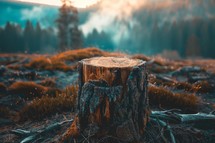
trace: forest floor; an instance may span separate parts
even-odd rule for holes
[[[111,53],[102,51],[95,48],[88,48],[79,50],[67,51],[56,55],[0,54],[0,142],[33,142],[32,140],[25,135],[34,133],[42,132],[34,142],[58,142],[61,141],[67,130],[71,125],[72,120],[76,114],[76,100],[78,89],[77,82],[78,78],[77,65],[78,61],[87,58],[98,56],[124,56],[141,59],[147,61],[147,65],[149,76],[149,81],[148,90],[150,106],[152,111],[161,111],[173,109],[181,109],[180,113],[189,114],[201,113],[214,114],[215,104],[215,60],[170,60],[159,57],[147,57],[143,55],[128,55],[120,53]],[[211,142],[215,141],[215,127],[213,123],[210,129],[197,128],[191,125],[174,125],[173,130],[177,142]],[[144,137],[146,142],[165,142],[165,140],[161,140],[163,136],[155,137],[149,134]],[[63,123],[52,130],[43,131],[55,123]],[[112,142],[110,141],[100,140],[100,142]],[[22,136],[19,136],[24,132],[26,133]],[[87,139],[81,142],[87,142]]]

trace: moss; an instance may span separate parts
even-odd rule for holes
[[[150,86],[148,90],[149,96],[149,101],[151,105],[160,106],[164,108],[176,108],[184,110],[182,111],[191,112],[196,112],[198,108],[199,102],[200,104],[200,99],[193,94],[179,93],[174,93],[161,87]]]
[[[53,115],[57,113],[60,113],[68,111],[73,111],[75,108],[77,96],[78,88],[77,86],[70,86],[62,93],[58,94],[54,97],[46,96],[42,96],[41,98],[37,98],[35,99],[24,107],[23,108],[19,113],[19,119],[20,121],[24,121],[29,119],[34,120],[43,119],[41,118],[47,117]]]

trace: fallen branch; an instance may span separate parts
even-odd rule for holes
[[[50,125],[42,129],[39,129],[35,131],[31,130],[31,131],[19,129],[13,130],[10,132],[12,133],[23,138],[24,138],[21,142],[21,143],[34,142],[36,140],[38,140],[38,138],[41,139],[44,137],[45,137],[46,134],[53,131],[54,130],[59,129],[61,128],[63,124],[70,122],[74,121],[73,120],[72,118],[71,120],[67,120],[62,122],[58,122]]]
[[[162,128],[161,133],[161,137],[164,141],[165,142],[167,143],[168,141],[164,135],[164,131],[167,131],[170,137],[171,141],[171,143],[176,143],[176,141],[171,128],[167,123],[163,121],[158,119],[156,120],[157,119],[152,119],[152,121],[157,122]]]
[[[180,110],[176,109],[171,109],[173,110],[161,111],[152,111],[151,115],[150,116],[150,122],[154,122],[160,126],[160,133],[161,137],[164,142],[170,142],[175,143],[176,139],[172,130],[172,125],[178,124],[187,125],[197,128],[197,129],[214,130],[215,124],[215,116],[212,111],[210,114],[203,113],[191,114],[179,114]],[[52,124],[45,128],[36,130],[30,130],[32,131],[19,129],[13,130],[11,131],[12,133],[17,135],[23,138],[21,142],[21,143],[34,142],[45,139],[46,135],[54,130],[61,128],[63,124],[74,121],[73,120],[72,118],[72,120],[68,120],[58,123],[56,123]],[[91,136],[87,137],[83,136],[84,141],[89,141]]]
[[[183,114],[177,113],[172,110],[167,110],[169,111],[152,111],[152,113],[150,117],[152,119],[157,119],[168,122],[168,123],[183,124],[191,124],[195,127],[201,129],[214,129],[215,127],[215,115],[211,113],[209,114],[204,113],[190,114]]]

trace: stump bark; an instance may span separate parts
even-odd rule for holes
[[[124,141],[139,141],[149,119],[150,112],[147,91],[147,83],[148,85],[147,76],[146,63],[141,60],[137,60],[126,58],[102,57],[97,57],[80,61],[79,66],[79,86],[78,107],[79,111],[78,115],[80,126],[80,131],[83,132],[88,129],[92,127],[92,125],[97,127],[96,136],[102,136],[106,134],[112,135],[116,135],[120,139]]]

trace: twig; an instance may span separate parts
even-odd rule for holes
[[[168,142],[164,135],[163,134],[164,130],[162,129],[166,129],[168,132],[171,139],[171,141],[172,143],[176,143],[176,141],[171,129],[171,127],[165,122],[161,120],[157,119],[151,119],[158,122],[158,125],[159,123],[162,127],[161,134],[162,139],[166,142]]]
[[[40,137],[40,139],[46,134],[49,132],[53,131],[53,130],[61,128],[62,125],[66,123],[74,121],[73,120],[72,118],[71,120],[67,120],[62,122],[58,122],[50,125],[42,129],[39,129],[35,131],[31,131],[19,129],[13,130],[12,129],[11,133],[15,134],[21,137],[25,137],[24,138],[21,142],[21,143],[34,142],[36,140],[38,140],[37,137]]]

